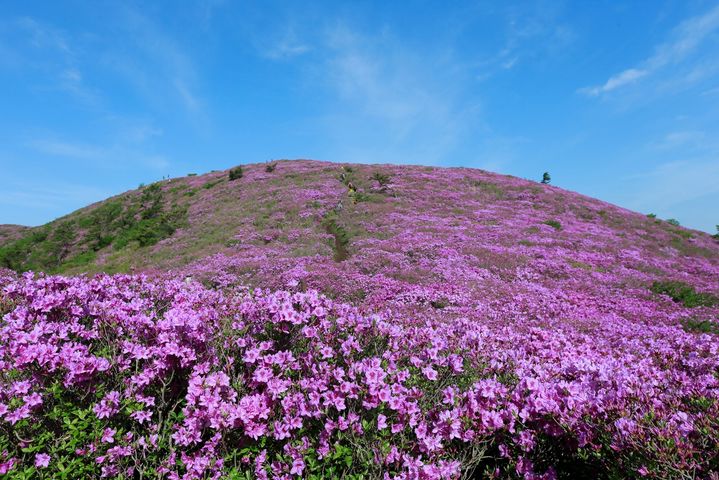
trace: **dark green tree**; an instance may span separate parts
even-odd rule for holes
[[[241,166],[239,166],[230,170],[229,175],[229,180],[232,181],[243,177],[243,170]]]
[[[541,182],[543,184],[549,184],[551,181],[551,177],[549,173],[550,172],[544,172],[543,175]]]

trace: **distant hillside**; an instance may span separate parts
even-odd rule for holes
[[[17,225],[3,224],[5,225],[0,225],[0,246],[21,238],[26,231],[30,228],[28,227]]]

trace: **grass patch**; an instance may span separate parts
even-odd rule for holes
[[[349,257],[348,249],[350,236],[346,229],[339,223],[339,219],[337,214],[334,210],[325,215],[322,221],[322,224],[326,232],[333,236],[333,241],[332,246],[334,253],[334,260],[338,262],[343,261]]]
[[[222,179],[218,179],[218,180],[205,183],[203,186],[204,189],[208,189],[208,190],[221,183],[222,181]]]
[[[483,192],[498,199],[504,198],[505,192],[499,185],[493,183],[477,180],[468,179],[468,183],[472,186],[478,188]]]
[[[544,222],[542,223],[548,225],[556,230],[561,230],[562,228],[562,226],[560,222],[554,219],[551,219]]]
[[[719,323],[715,321],[697,319],[695,318],[686,318],[681,321],[682,328],[689,333],[700,333],[719,334]]]
[[[667,295],[675,302],[680,303],[689,308],[704,306],[713,306],[719,303],[719,299],[715,296],[709,293],[696,291],[693,286],[680,281],[654,281],[650,288],[653,293]]]
[[[573,267],[578,268],[589,271],[594,270],[592,266],[586,263],[578,261],[572,260],[568,260],[568,264],[572,266]]]

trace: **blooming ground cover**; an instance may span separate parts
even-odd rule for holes
[[[86,276],[66,276],[0,271],[0,472],[12,478],[430,478],[709,478],[719,470],[719,245],[710,237],[552,187],[469,169],[340,165],[305,161],[245,167],[243,176],[230,182],[220,173],[177,180],[162,187],[169,199],[176,192],[189,203],[166,207],[187,209],[187,225],[157,243],[99,247],[86,270],[141,269],[145,273]]]

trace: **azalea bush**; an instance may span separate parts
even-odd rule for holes
[[[495,329],[470,320],[399,322],[386,315],[367,314],[314,292],[264,291],[244,288],[208,289],[196,282],[122,275],[73,278],[27,274],[20,277],[0,272],[0,379],[0,472],[11,478],[402,478],[567,478],[632,477],[675,478],[685,475],[705,475],[719,468],[717,344],[713,336],[689,334],[681,329],[607,322],[590,337],[577,326],[527,322]]]

